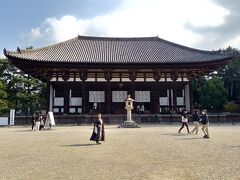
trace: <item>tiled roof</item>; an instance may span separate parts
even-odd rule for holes
[[[129,38],[108,38],[98,37],[78,36],[78,37],[50,46],[38,49],[28,50],[19,50],[15,52],[8,51],[4,51],[4,54],[10,59],[22,59],[34,61],[51,62],[85,63],[102,63],[113,64],[117,63],[130,64],[136,63],[159,64],[194,63],[217,61],[225,60],[233,58],[231,54],[225,54],[218,51],[204,51],[191,48],[176,44],[157,37]]]

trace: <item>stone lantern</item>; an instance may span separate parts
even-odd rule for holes
[[[127,120],[125,121],[124,122],[122,126],[122,127],[127,128],[138,128],[139,126],[136,122],[132,120],[132,112],[131,112],[134,107],[133,106],[134,99],[131,98],[129,94],[128,96],[125,103],[125,108],[127,111]]]
[[[133,103],[134,101],[130,96],[129,94],[128,96],[125,103],[125,108],[127,111],[127,121],[132,121],[132,116],[131,112],[134,107],[133,108]]]

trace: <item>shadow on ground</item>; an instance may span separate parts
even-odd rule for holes
[[[35,132],[33,133],[38,132],[42,132],[47,131],[45,132],[50,131],[48,132],[52,131],[55,131],[55,129],[50,129],[52,130],[48,129],[44,129],[36,131],[36,130],[29,129],[25,129],[26,130],[11,131],[14,132]]]
[[[187,138],[175,139],[178,140],[189,140],[200,139],[205,140],[203,139],[207,140],[207,138],[199,137],[193,137],[191,138]]]
[[[230,146],[228,147],[235,148],[240,148],[240,144],[239,146]]]
[[[12,131],[15,132],[35,132],[31,129],[24,129],[26,130],[22,130]]]
[[[76,144],[66,145],[62,145],[62,147],[75,147],[88,146],[94,146],[98,144],[92,144],[88,143],[90,144]]]
[[[188,134],[184,134],[172,133],[164,133],[166,134],[162,134],[160,135],[171,136],[190,136]]]

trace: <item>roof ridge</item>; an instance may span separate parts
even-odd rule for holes
[[[118,40],[122,41],[129,40],[157,40],[158,38],[157,36],[145,37],[106,37],[90,36],[86,36],[78,35],[78,36],[58,43],[43,47],[34,49],[21,49],[21,53],[27,53],[38,52],[46,49],[55,48],[60,46],[74,41],[77,40],[85,39],[90,40],[110,40],[114,41]],[[19,54],[19,52],[17,51],[7,51],[6,49],[6,53],[9,54],[9,53],[13,54]]]
[[[156,36],[142,37],[109,37],[93,36],[86,36],[78,35],[78,39],[85,39],[92,40],[90,39],[95,40],[155,40],[159,37]]]
[[[35,48],[31,49],[21,49],[21,53],[27,53],[38,52],[46,49],[55,48],[60,46],[74,41],[75,39],[76,41],[78,37],[77,37],[67,40],[54,44],[47,46],[39,48],[33,49]],[[17,51],[7,51],[6,49],[6,54],[10,54],[8,53],[15,54],[19,54],[19,52]]]
[[[171,45],[173,45],[177,47],[181,48],[194,52],[199,52],[209,54],[219,54],[218,51],[201,50],[196,48],[189,47],[185,45],[175,43],[164,39],[158,37],[157,39]],[[225,55],[227,54],[222,54]]]
[[[173,45],[177,47],[178,47],[194,52],[196,52],[208,54],[223,55],[227,55],[232,56],[232,53],[230,52],[222,52],[222,50],[215,50],[217,51],[213,50],[212,51],[208,50],[203,50],[195,48],[190,47],[183,45],[172,42],[161,38],[157,37],[157,39],[165,42],[168,44]]]
[[[135,43],[135,42],[142,41],[142,43],[153,43],[158,46],[160,47],[165,44],[166,47],[166,45],[172,48],[176,48],[194,53],[195,52],[207,55],[216,55],[220,57],[218,58],[223,58],[230,57],[233,55],[230,53],[224,53],[221,51],[211,51],[201,50],[189,47],[175,43],[172,42],[158,37],[159,36],[147,37],[107,37],[87,36],[82,36],[78,35],[77,37],[48,46],[47,46],[40,48],[35,49],[31,49],[16,51],[9,51],[5,50],[4,53],[6,55],[12,54],[13,55],[17,54],[17,55],[21,53],[27,55],[36,52],[44,52],[47,50],[55,50],[55,49],[67,46],[72,46],[71,42],[74,45],[81,43],[85,44],[84,40],[89,41],[93,40],[94,41],[104,42],[109,41],[124,42],[124,43],[128,41],[131,42],[131,41]],[[160,43],[158,45],[157,41],[158,42]],[[82,39],[83,41],[81,42]]]

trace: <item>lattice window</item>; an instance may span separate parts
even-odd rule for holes
[[[169,106],[169,90],[167,89],[162,89],[161,91],[160,89],[160,93],[159,102],[160,106]]]
[[[70,106],[82,106],[82,98],[80,97],[71,97],[69,103]]]
[[[105,92],[103,91],[89,91],[89,102],[105,102]]]
[[[112,102],[125,102],[125,101],[127,98],[127,91],[112,91]]]
[[[54,100],[54,106],[64,106],[64,98],[62,97],[55,97]]]
[[[138,102],[150,102],[150,91],[135,91],[135,101]]]

